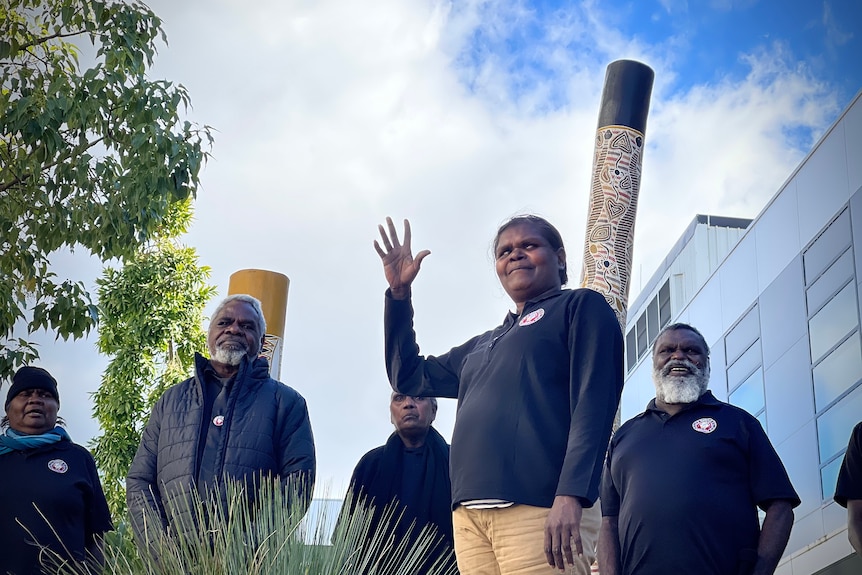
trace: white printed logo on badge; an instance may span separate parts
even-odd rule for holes
[[[223,415],[217,415],[213,420],[213,424],[216,426],[221,427],[224,423],[225,419]]]
[[[528,314],[521,319],[519,323],[520,326],[526,326],[535,323],[541,319],[544,315],[544,310],[545,309],[541,308]]]
[[[717,427],[717,422],[712,418],[701,418],[692,423],[692,428],[696,431],[707,434],[712,433]]]
[[[55,459],[48,462],[48,468],[52,471],[56,473],[62,474],[67,472],[68,468],[68,464],[64,460],[60,459]]]

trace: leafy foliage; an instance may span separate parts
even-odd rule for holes
[[[16,322],[26,324],[28,334],[47,328],[63,339],[83,337],[96,323],[97,311],[83,282],[59,277],[50,269],[50,255],[62,249],[83,249],[104,261],[132,258],[160,230],[172,226],[166,219],[175,205],[195,196],[199,171],[209,155],[205,148],[212,143],[211,130],[181,120],[180,115],[191,104],[185,88],[164,80],[151,80],[145,75],[155,56],[157,39],[165,40],[160,19],[139,0],[4,0],[0,5],[0,243],[0,371],[0,379],[9,376],[16,366],[32,361],[39,353],[27,339],[10,340]],[[79,47],[91,43],[94,54],[91,66],[83,71],[79,64]]]
[[[141,250],[120,269],[106,268],[102,277],[97,280],[100,322],[97,346],[100,352],[112,358],[104,373],[100,387],[94,396],[94,414],[103,432],[91,445],[97,464],[103,475],[103,485],[113,516],[122,517],[126,507],[124,481],[140,440],[141,429],[155,401],[167,387],[189,376],[194,363],[194,353],[204,351],[206,335],[203,329],[203,309],[215,292],[215,288],[206,284],[211,269],[199,266],[195,249],[181,246],[172,238],[160,238],[150,246]],[[174,216],[176,229],[184,230],[191,215],[190,203],[186,201]]]
[[[327,507],[312,507],[308,517],[300,497],[292,497],[282,491],[278,480],[267,480],[258,490],[258,497],[251,503],[242,484],[230,481],[226,487],[226,505],[218,496],[202,499],[193,493],[192,509],[198,529],[178,529],[176,534],[168,535],[161,528],[160,520],[154,513],[149,519],[158,526],[147,541],[150,551],[142,552],[134,543],[125,523],[106,538],[104,546],[105,564],[101,570],[81,565],[66,565],[48,571],[62,575],[101,573],[105,575],[208,575],[215,573],[247,573],[251,575],[401,575],[413,573],[440,536],[432,527],[423,527],[413,545],[406,545],[407,539],[398,540],[393,536],[394,528],[375,529],[372,522],[373,508],[360,504],[348,521],[340,521],[330,540],[328,525],[333,524]],[[445,558],[440,558],[427,573],[431,575],[455,575],[454,568],[448,568]],[[400,518],[388,507],[383,513],[386,523],[393,527]]]

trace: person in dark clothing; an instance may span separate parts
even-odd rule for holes
[[[360,459],[352,475],[347,500],[348,514],[352,514],[359,504],[371,510],[372,516],[369,532],[391,531],[399,542],[406,537],[414,544],[419,537],[422,529],[427,525],[434,526],[435,543],[423,563],[412,571],[416,575],[423,575],[442,558],[446,572],[453,572],[455,560],[452,541],[451,486],[449,475],[449,447],[442,436],[432,426],[437,410],[437,400],[430,397],[415,397],[393,392],[390,401],[390,416],[395,429],[384,445],[371,450]],[[392,507],[391,518],[390,525],[384,524],[387,507]]]
[[[59,397],[56,380],[43,368],[25,366],[15,373],[5,403],[6,414],[0,423],[5,432],[0,437],[0,474],[3,478],[3,487],[0,491],[0,574],[34,575],[60,561],[91,562],[90,568],[102,560],[101,537],[114,528],[93,457],[85,448],[72,442],[66,431],[58,425]]]
[[[701,333],[687,324],[671,324],[658,333],[653,350],[653,378],[657,393],[644,412],[623,424],[614,435],[609,447],[602,481],[601,500],[603,519],[599,545],[599,569],[603,575],[657,575],[697,573],[707,575],[773,575],[788,540],[793,522],[793,508],[801,503],[781,462],[758,420],[742,409],[716,400],[707,389],[709,377],[709,349]],[[766,513],[761,527],[758,516],[758,507]]]
[[[127,501],[134,530],[139,542],[144,543],[156,536],[146,534],[148,517],[158,517],[161,529],[171,528],[172,533],[187,532],[196,528],[188,500],[193,489],[204,498],[227,478],[246,483],[249,500],[254,501],[256,488],[265,477],[278,478],[291,502],[295,496],[305,508],[310,502],[315,473],[315,453],[311,426],[305,401],[295,390],[271,378],[267,359],[258,356],[265,334],[266,325],[259,301],[246,293],[226,297],[217,308],[209,327],[207,341],[211,359],[196,355],[196,369],[193,377],[168,389],[156,403],[127,476]]]
[[[834,498],[837,503],[848,509],[848,537],[852,546],[857,554],[862,556],[862,422],[858,422],[853,430],[839,472]]]
[[[589,289],[562,290],[567,279],[565,250],[559,232],[543,218],[531,215],[514,217],[499,228],[493,246],[498,279],[515,306],[500,325],[439,356],[420,356],[412,323],[411,285],[428,250],[412,255],[410,222],[404,221],[404,243],[400,243],[392,220],[387,218],[387,229],[379,225],[381,243],[375,242],[389,286],[385,300],[385,346],[387,369],[392,388],[402,394],[458,398],[457,416],[452,439],[451,462],[454,542],[458,566],[462,574],[532,575],[549,573],[570,565],[573,573],[589,573],[600,521],[596,506],[602,462],[623,385],[623,346],[621,330],[612,310],[602,295]]]

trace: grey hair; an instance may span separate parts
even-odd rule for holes
[[[266,334],[266,321],[262,309],[261,302],[256,298],[248,294],[234,294],[228,296],[221,301],[213,313],[211,317],[216,318],[227,304],[236,301],[244,302],[250,304],[258,317],[258,325],[261,335]]]

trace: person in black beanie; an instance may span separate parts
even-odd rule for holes
[[[58,386],[56,380],[45,370],[41,368],[27,366],[20,369],[13,375],[13,383],[8,392],[4,407],[6,411],[13,398],[23,391],[28,389],[37,390],[43,390],[48,392],[52,395],[59,405],[59,399]]]
[[[85,448],[72,442],[65,428],[58,426],[59,395],[57,381],[49,372],[39,367],[24,366],[15,373],[4,404],[6,413],[0,421],[0,475],[15,480],[15,489],[7,484],[0,493],[0,574],[32,575],[60,561],[97,562],[101,560],[100,541],[104,533],[113,529],[112,521],[93,458]]]

